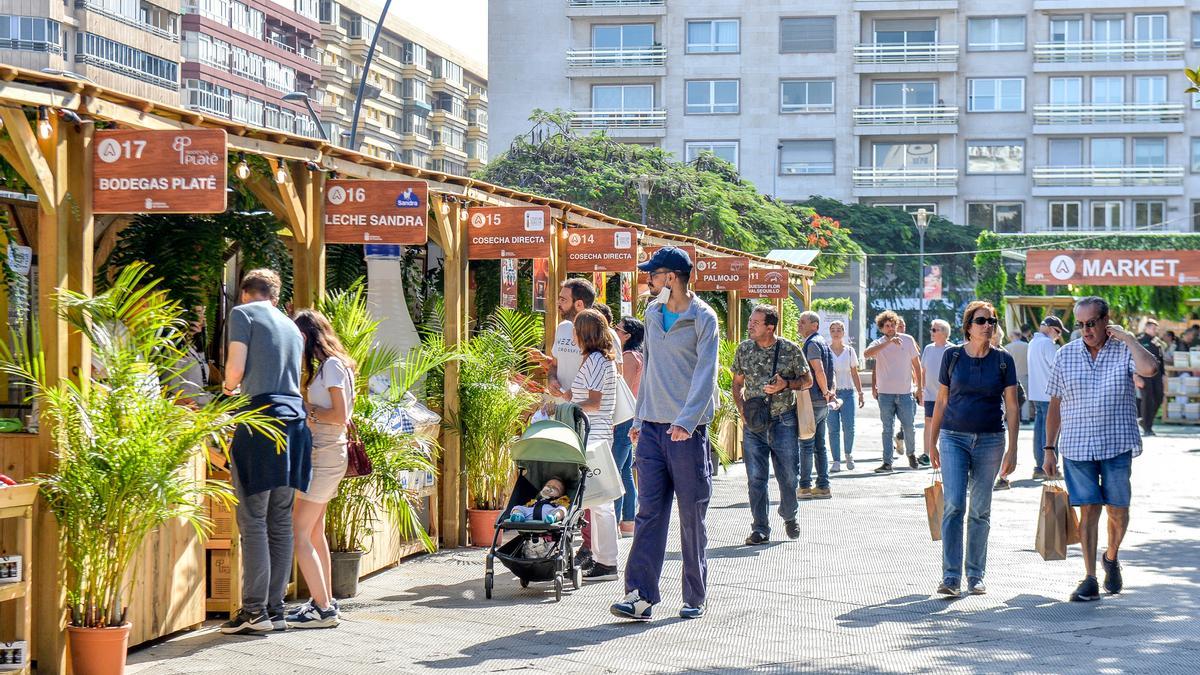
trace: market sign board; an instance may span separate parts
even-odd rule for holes
[[[647,246],[642,246],[639,251],[637,261],[640,264],[650,259],[657,250],[666,247],[661,245],[649,245]],[[647,293],[649,277],[648,273],[639,271],[637,277],[637,281],[640,294]],[[694,266],[698,260],[695,246],[691,245],[676,245],[674,246],[686,252]],[[696,275],[693,274],[693,281]]]
[[[747,296],[754,298],[785,299],[789,297],[790,290],[789,285],[790,275],[788,269],[781,267],[757,268],[749,270],[747,281]]]
[[[227,154],[226,131],[218,129],[192,129],[188,130],[103,130],[95,132],[93,141],[94,155],[93,212],[98,213],[124,214],[131,213],[223,213],[227,205]]]
[[[735,291],[745,294],[748,290],[748,285],[750,266],[748,258],[731,256],[727,257],[710,257],[700,258],[695,264],[695,270],[693,277],[695,291]]]
[[[1179,286],[1200,284],[1200,250],[1031,250],[1026,253],[1026,283],[1041,285],[1092,285]]]
[[[636,270],[637,260],[637,232],[632,228],[570,230],[567,239],[567,272],[630,272]]]
[[[523,206],[519,207],[473,207],[468,209],[467,230],[467,240],[468,258],[472,260],[511,258],[526,259],[549,258],[551,250],[551,213],[549,207]]]
[[[326,182],[324,212],[325,243],[364,244],[423,245],[427,242],[428,194],[427,183],[423,181],[401,180],[359,180],[333,179]]]

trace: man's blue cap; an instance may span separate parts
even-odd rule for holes
[[[647,272],[663,269],[670,271],[690,272],[694,266],[687,252],[677,247],[668,246],[659,249],[652,255],[650,259],[638,265],[639,270]]]

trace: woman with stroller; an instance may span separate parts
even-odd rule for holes
[[[325,515],[327,503],[335,496],[347,469],[347,428],[353,410],[355,365],[324,314],[304,309],[293,318],[304,339],[303,374],[305,384],[309,426],[312,432],[312,477],[307,491],[296,493],[293,517],[294,547],[297,562],[312,596],[309,602],[287,615],[287,625],[292,628],[326,628],[338,625],[339,617],[331,592],[330,550],[325,534]]]
[[[604,449],[611,452],[613,437],[613,420],[616,404],[617,371],[615,363],[616,349],[608,321],[595,309],[587,309],[578,313],[574,322],[574,339],[582,355],[582,364],[571,385],[570,400],[581,408],[587,415],[590,426],[589,444],[599,442],[604,443]],[[585,579],[593,581],[617,580],[617,524],[614,503],[610,501],[591,506],[592,564],[583,575]]]
[[[633,471],[634,450],[629,435],[633,420],[631,419],[616,426],[614,432],[613,455],[624,486],[624,495],[615,502],[614,506],[619,522],[620,533],[622,537],[633,537],[637,502],[637,494]],[[636,399],[638,395],[643,366],[641,347],[644,340],[644,325],[637,318],[625,317],[615,327],[616,333],[622,342],[623,356],[623,365],[622,374],[629,389]]]

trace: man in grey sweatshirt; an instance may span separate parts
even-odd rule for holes
[[[659,583],[664,560],[673,496],[679,508],[683,572],[683,618],[697,618],[704,615],[707,577],[705,516],[712,492],[710,451],[707,424],[712,420],[716,406],[719,324],[715,312],[689,289],[692,262],[686,252],[673,246],[660,249],[638,268],[649,273],[649,289],[659,297],[650,303],[645,315],[644,369],[630,438],[637,443],[638,508],[634,537],[626,568],[626,598],[610,607],[617,617],[639,620],[650,620],[652,606],[660,602]]]

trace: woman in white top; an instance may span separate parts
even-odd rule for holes
[[[570,399],[586,413],[590,424],[589,443],[602,442],[611,453],[613,437],[613,419],[616,406],[617,371],[615,361],[617,348],[607,321],[597,310],[587,309],[578,313],[574,322],[574,339],[582,354],[582,364],[571,385]],[[584,573],[584,578],[594,581],[617,580],[617,545],[618,533],[615,509],[612,500],[591,506],[592,567]]]
[[[324,314],[304,309],[293,318],[304,339],[304,376],[309,426],[312,432],[312,477],[307,492],[297,492],[293,516],[294,545],[297,562],[312,596],[308,603],[287,616],[288,626],[296,628],[320,628],[337,626],[339,613],[333,605],[329,546],[325,534],[325,513],[327,504],[337,493],[338,487],[347,470],[347,431],[354,405],[354,364]]]
[[[853,347],[845,344],[845,324],[839,320],[833,320],[829,326],[831,341],[830,346],[834,359],[834,380],[839,386],[835,393],[842,405],[836,410],[831,407],[828,416],[829,445],[833,459],[831,473],[840,472],[842,451],[841,438],[845,439],[844,452],[847,470],[853,470],[855,466],[852,456],[855,430],[855,415],[854,396],[857,391],[857,405],[860,409],[866,404],[858,371],[858,356]]]

